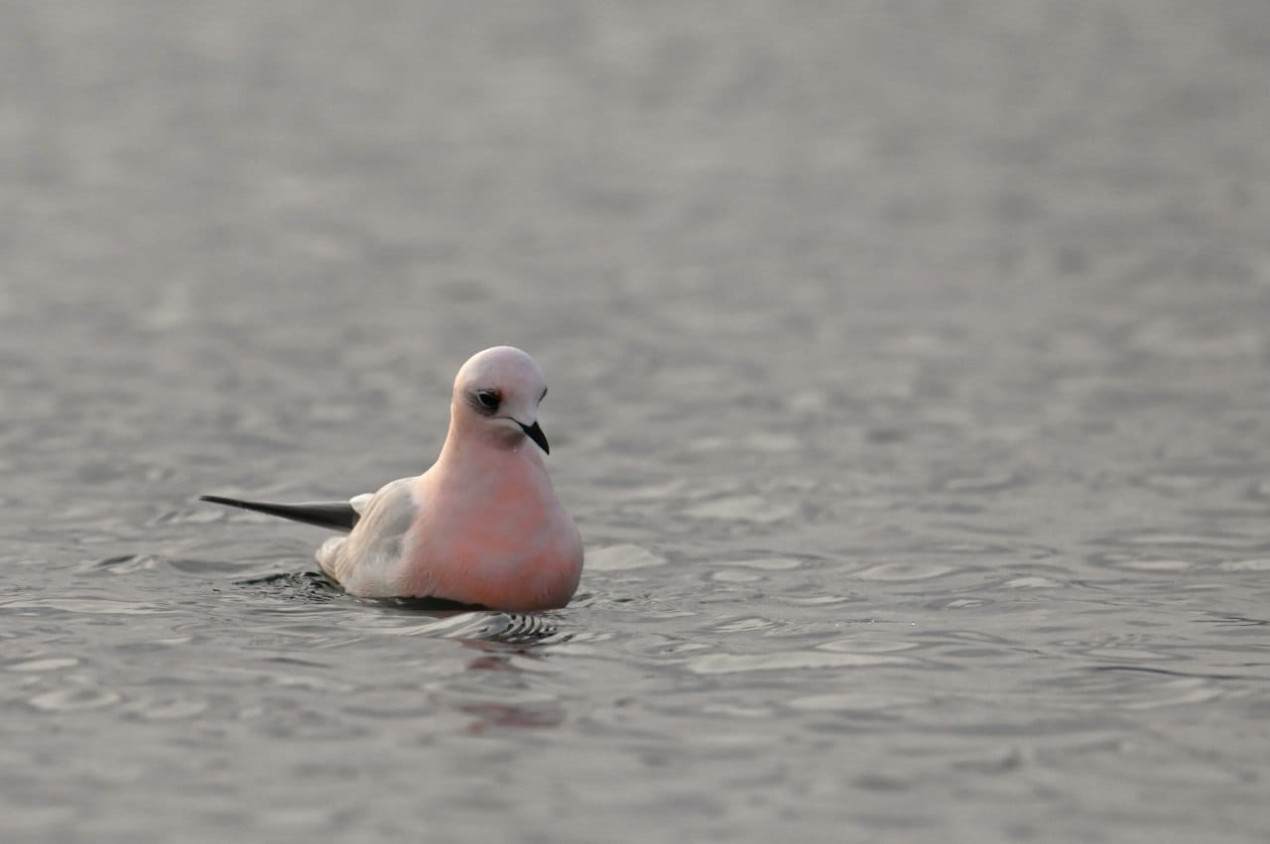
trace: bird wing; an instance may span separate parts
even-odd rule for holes
[[[328,539],[317,552],[317,560],[324,571],[354,594],[390,594],[402,556],[403,543],[418,513],[419,505],[411,488],[415,478],[403,478],[387,484],[367,499],[359,495],[352,505],[360,510],[357,528],[346,537]]]

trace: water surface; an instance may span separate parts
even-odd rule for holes
[[[721,10],[679,5],[193,4],[155,1],[9,5],[0,11],[0,197],[0,472],[0,827],[6,840],[126,842],[256,840],[772,841],[1264,841],[1269,831],[1270,631],[1270,153],[1270,9],[1258,2],[744,3]],[[322,532],[197,503],[200,492],[296,501],[351,495],[427,466],[441,446],[452,374],[470,353],[497,342],[519,344],[540,359],[552,386],[543,414],[557,487],[587,540],[588,568],[571,607],[537,616],[432,613],[339,595],[311,574]]]

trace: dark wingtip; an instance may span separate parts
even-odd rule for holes
[[[201,495],[198,500],[266,514],[298,522],[335,530],[350,531],[360,519],[360,515],[348,502],[314,503],[290,505],[248,501],[213,495]]]

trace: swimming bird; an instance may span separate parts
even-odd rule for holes
[[[390,482],[376,492],[359,495],[346,502],[303,504],[270,504],[209,495],[200,499],[347,532],[347,536],[329,538],[315,554],[322,570],[348,592],[357,596],[425,598],[506,611],[530,611],[564,607],[577,589],[583,562],[583,548],[577,527],[556,496],[543,459],[550,445],[538,421],[538,407],[548,390],[538,362],[520,349],[503,345],[477,353],[461,367],[454,382],[448,434],[436,463],[421,475]]]

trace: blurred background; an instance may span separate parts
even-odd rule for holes
[[[1264,831],[1270,400],[1270,6],[1256,0],[632,3],[10,2],[0,5],[0,539],[0,697],[7,711],[0,808],[22,840],[162,840],[175,823],[191,841],[262,828],[277,839],[493,831],[515,840],[877,840],[1259,840]],[[538,645],[507,644],[507,619],[461,630],[314,592],[302,579],[320,535],[194,504],[201,492],[296,500],[346,497],[427,467],[443,441],[452,375],[471,353],[505,342],[540,360],[552,387],[543,411],[556,485],[588,543],[582,594]]]

